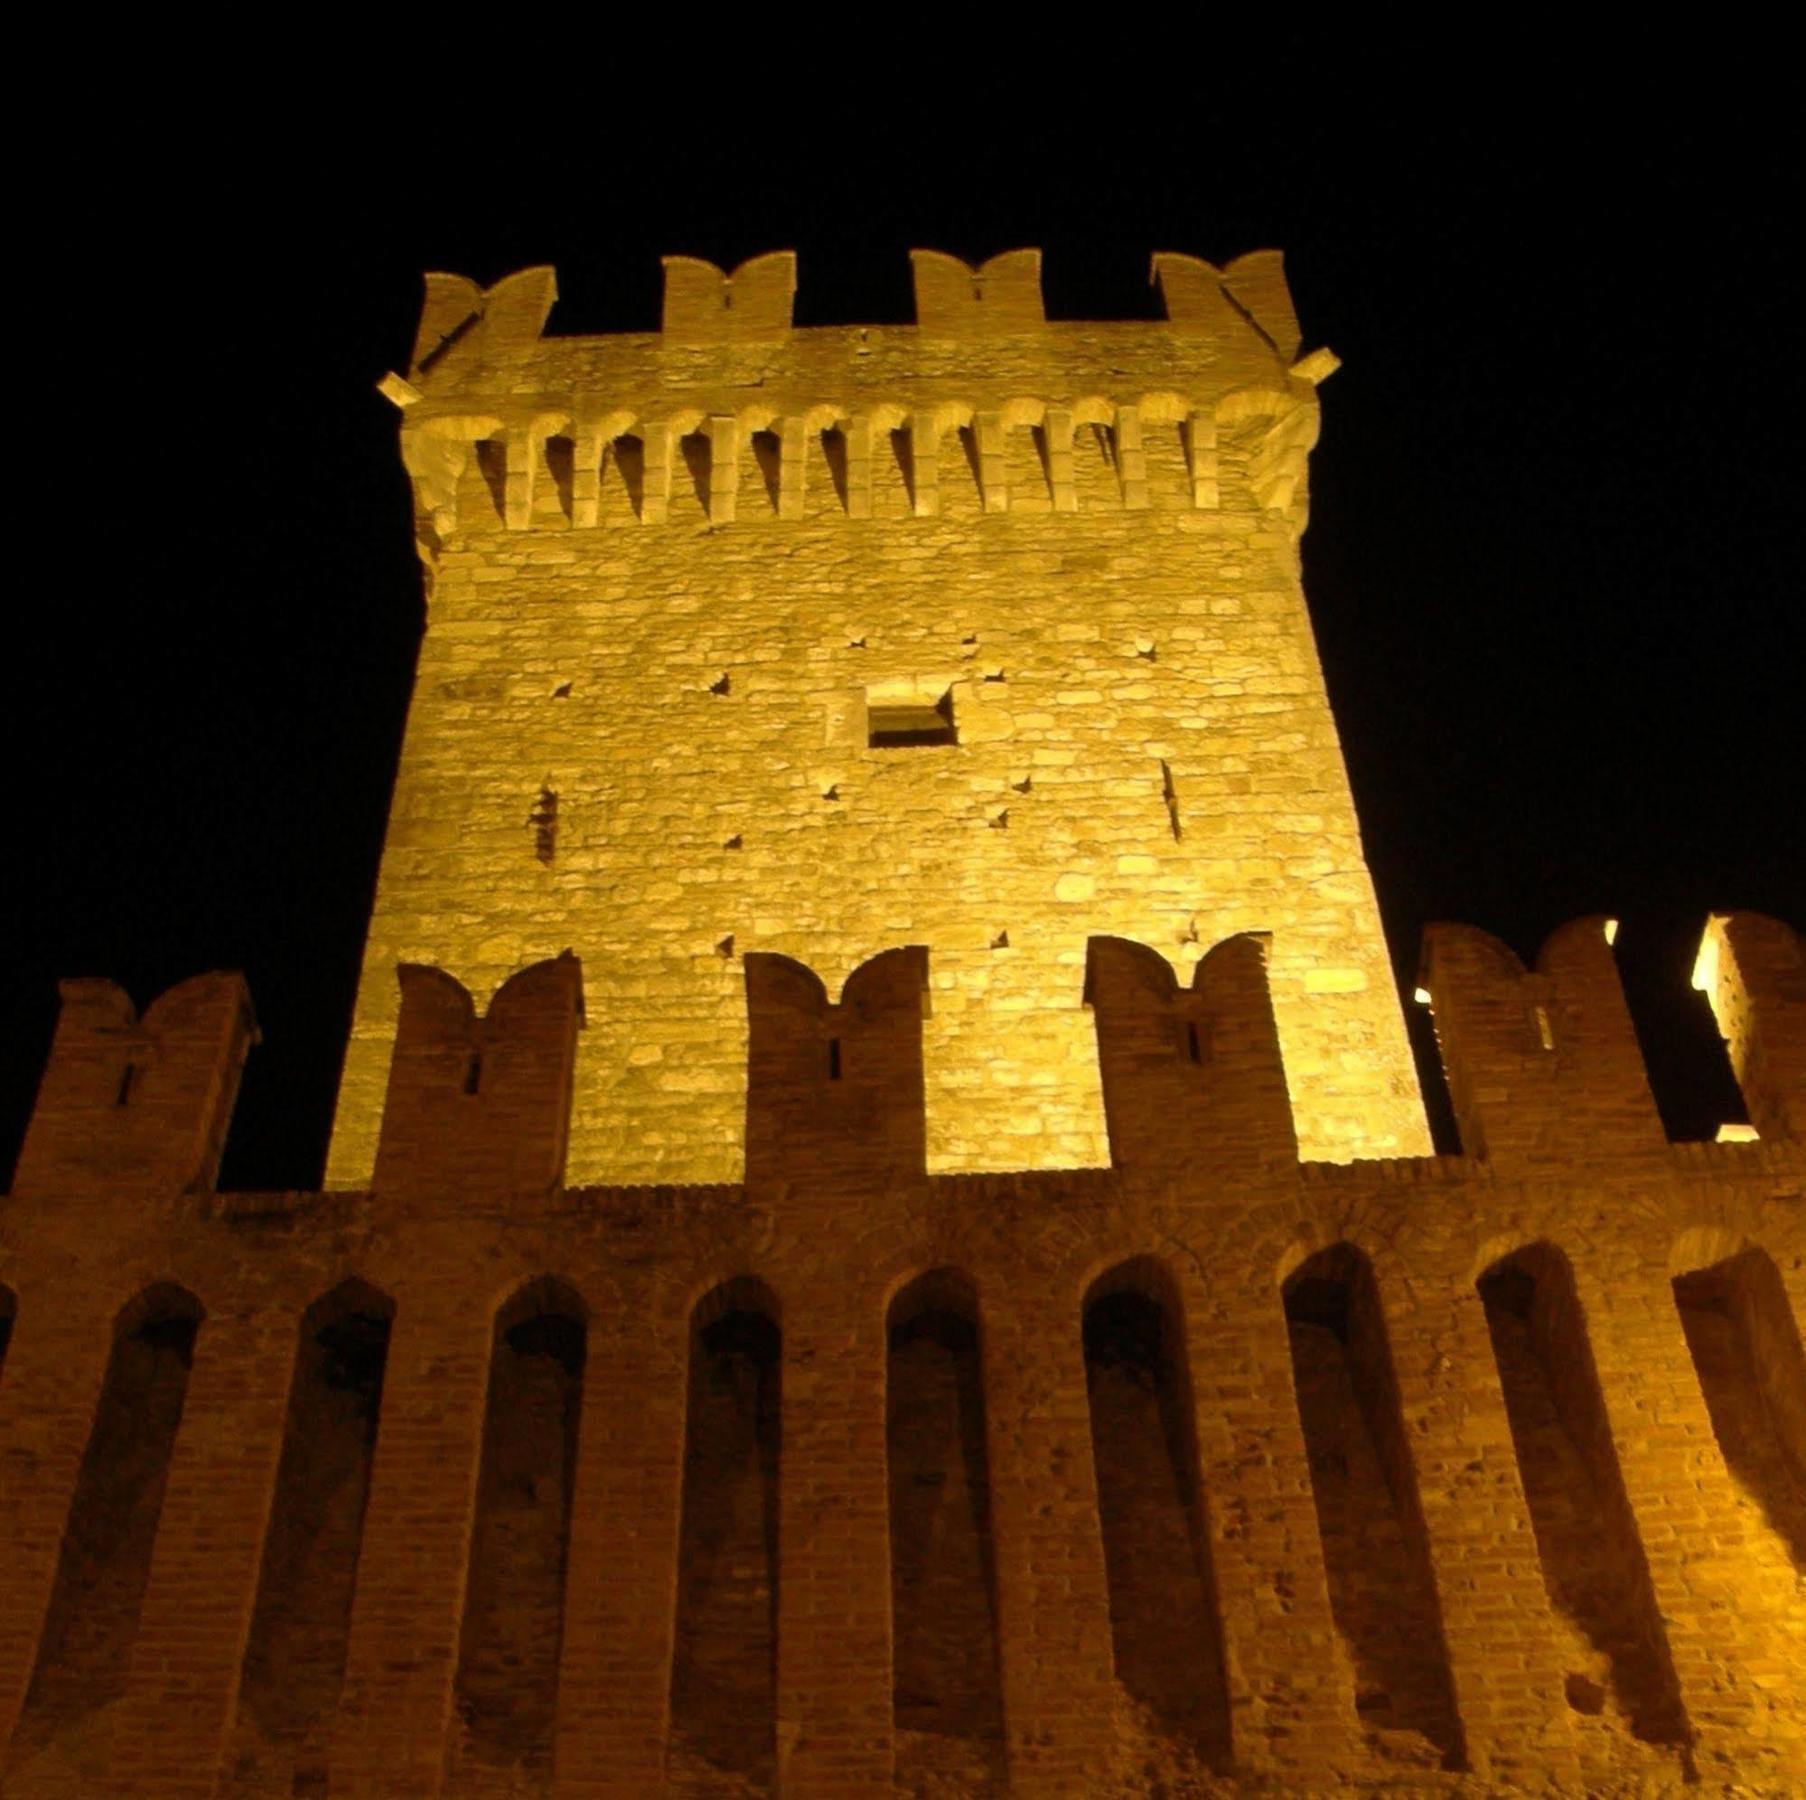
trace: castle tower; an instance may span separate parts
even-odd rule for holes
[[[392,378],[428,588],[428,616],[341,1091],[327,1179],[345,1187],[369,1180],[399,1006],[398,966],[430,960],[484,1000],[516,971],[575,946],[583,958],[587,1027],[579,1042],[567,1174],[574,1183],[737,1179],[744,1152],[747,955],[788,955],[839,983],[891,945],[931,945],[924,1045],[930,1171],[1096,1166],[1109,1161],[1094,1028],[1083,1007],[1087,938],[1107,933],[1159,948],[1184,981],[1208,947],[1246,930],[1267,933],[1273,998],[1301,1154],[1332,1161],[1426,1150],[1420,1100],[1298,573],[1324,351],[1305,358],[1277,254],[1247,255],[1223,270],[1184,255],[1153,259],[1166,321],[1102,324],[1047,321],[1034,250],[971,267],[936,252],[915,252],[915,326],[793,330],[794,257],[763,255],[733,272],[669,257],[660,333],[546,338],[553,271],[528,269],[484,292],[460,277],[432,276],[408,379]]]

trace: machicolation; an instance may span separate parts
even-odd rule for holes
[[[1473,926],[1432,927],[1421,964],[1463,1153],[1433,1156],[1297,572],[1325,351],[1304,357],[1278,257],[1155,257],[1163,323],[1048,322],[1035,252],[977,267],[918,251],[915,327],[791,329],[794,259],[669,260],[659,334],[548,338],[549,269],[478,287],[434,274],[409,371],[391,378],[431,603],[324,1192],[222,1195],[214,1181],[255,1019],[238,976],[200,974],[139,1010],[108,981],[71,981],[0,1229],[0,1779],[8,1796],[1070,1795],[1799,1794],[1806,1784],[1806,950],[1794,924],[1737,911],[1707,921],[1695,974],[1727,1044],[1752,1124],[1725,1142],[1666,1140],[1600,917],[1555,931],[1532,968]]]

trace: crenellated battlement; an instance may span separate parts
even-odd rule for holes
[[[1435,923],[1425,931],[1419,1001],[1431,1008],[1464,1154],[1348,1165],[1357,1188],[1379,1173],[1478,1165],[1523,1179],[1585,1165],[1633,1167],[1676,1150],[1734,1165],[1746,1146],[1667,1144],[1610,949],[1616,921],[1590,916],[1552,932],[1530,970],[1499,940],[1474,927]],[[1195,961],[1188,987],[1158,950],[1111,936],[1092,936],[1076,1003],[1090,1012],[1113,1167],[1159,1180],[1301,1166],[1267,973],[1268,937],[1247,932],[1219,943]],[[538,1193],[561,1185],[583,1004],[581,961],[569,951],[509,977],[481,1017],[465,986],[441,969],[406,964],[373,1185],[378,1194]],[[746,1192],[785,1192],[814,1179],[892,1181],[924,1175],[924,1025],[930,1011],[929,948],[886,950],[848,973],[837,1002],[815,970],[781,954],[747,953]],[[243,1058],[256,1038],[241,978],[211,974],[178,985],[136,1018],[125,995],[108,982],[71,981],[13,1191],[23,1197],[121,1180],[172,1193],[210,1187]],[[1783,1146],[1782,1164],[1800,1154],[1806,1039],[1799,933],[1772,917],[1714,914],[1703,935],[1696,982],[1711,994],[1759,1140]]]
[[[1318,432],[1314,387],[1336,364],[1326,351],[1298,360],[1299,333],[1277,253],[1254,253],[1220,270],[1198,258],[1159,253],[1152,272],[1169,312],[1165,324],[1048,322],[1041,300],[1039,251],[1009,251],[976,268],[936,251],[913,252],[918,320],[914,327],[790,327],[796,261],[789,252],[756,257],[730,274],[692,257],[666,257],[662,331],[657,336],[545,337],[556,284],[551,269],[526,269],[485,291],[459,276],[431,275],[410,373],[383,383],[404,414],[403,454],[414,482],[423,553],[430,557],[469,533],[663,525],[689,516],[689,489],[710,526],[766,520],[926,518],[971,507],[976,513],[1249,509],[1272,512],[1302,530],[1307,456]]]
[[[914,1793],[942,1778],[1055,1794],[1144,1793],[1150,1767],[1223,1791],[1385,1794],[1407,1778],[1452,1794],[1613,1791],[1687,1776],[1780,1800],[1804,1757],[1787,1544],[1806,1406],[1806,1144],[1801,1141],[1799,934],[1773,918],[1714,916],[1698,967],[1732,1044],[1760,1141],[1663,1144],[1599,918],[1554,932],[1532,968],[1471,927],[1430,929],[1424,971],[1466,1154],[1333,1164],[1298,1160],[1263,935],[1241,932],[1205,951],[1187,981],[1151,946],[1094,935],[1082,971],[1110,1131],[1111,1167],[934,1176],[923,1160],[931,947],[881,951],[830,987],[798,959],[747,955],[746,1181],[649,1187],[561,1184],[584,980],[571,953],[517,971],[486,1006],[443,971],[407,966],[372,1189],[226,1196],[103,1100],[126,1061],[176,1144],[209,1139],[250,1035],[237,977],[190,980],[135,1016],[108,983],[71,982],[15,1192],[0,1201],[0,1533],[0,1747],[11,1793],[224,1794],[330,1767],[332,1790],[406,1800],[449,1789],[446,1770],[507,1768],[521,1793],[682,1792],[740,1766],[780,1793]],[[142,1590],[131,1622],[83,1590],[64,1537]],[[160,1485],[154,1536],[108,1537],[109,1494],[138,1492],[148,1469]],[[985,1592],[945,1556],[994,1559],[997,1612],[961,1610]],[[991,1658],[943,1657],[958,1634],[996,1634]],[[687,1672],[701,1656],[740,1685],[697,1690]],[[965,1419],[956,1458],[922,1437]],[[892,1596],[890,1567],[939,1571]],[[725,1567],[758,1606],[719,1601]]]

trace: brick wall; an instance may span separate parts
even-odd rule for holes
[[[1463,1081],[1492,1109],[1487,1154],[1335,1165],[1275,1153],[1266,1106],[1278,1041],[1259,987],[1260,945],[1241,938],[1208,965],[1213,1061],[1192,1061],[1178,992],[1092,958],[1117,1164],[1106,1170],[931,1176],[922,1157],[921,950],[854,982],[844,1030],[855,1122],[771,1138],[747,1187],[498,1187],[489,1135],[542,1124],[571,1081],[573,969],[524,982],[498,1022],[453,1007],[416,1010],[397,1063],[445,1076],[395,1088],[400,1143],[456,1102],[463,1155],[369,1192],[218,1196],[148,1148],[136,1192],[91,1179],[94,1135],[134,1132],[110,1087],[63,1080],[54,1059],[88,1060],[80,1011],[59,1035],[33,1132],[83,1151],[0,1203],[0,1273],[17,1309],[0,1391],[0,1670],[8,1795],[772,1793],[1134,1793],[1199,1784],[1328,1793],[1651,1791],[1685,1779],[1761,1795],[1797,1792],[1806,1751],[1801,1670],[1806,1166],[1798,1140],[1653,1144],[1616,1084],[1513,1036],[1457,1028],[1499,996],[1497,967],[1439,961],[1432,996]],[[808,1012],[801,1050],[754,1060],[749,1106],[798,1120],[833,1083]],[[503,1108],[467,1092],[447,1045],[481,1027],[486,1057],[538,1072]],[[1784,1068],[1792,1016],[1756,979],[1741,998]],[[1240,1098],[1208,1133],[1172,1106],[1174,1080]],[[796,1013],[794,988],[750,980],[751,1036]],[[1566,1028],[1609,1047],[1619,1000],[1594,989]],[[189,1145],[216,1088],[194,1079],[169,1141]],[[1184,1160],[1134,1148],[1178,1131]],[[186,1031],[155,1052],[203,1055]],[[229,1034],[203,1053],[237,1066]]]

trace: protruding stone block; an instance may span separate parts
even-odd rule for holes
[[[728,274],[709,261],[685,256],[668,256],[662,259],[665,279],[661,328],[668,339],[699,344],[783,337],[791,330],[796,280],[796,257],[793,251],[777,251],[750,258]]]
[[[942,252],[921,249],[911,251],[918,327],[925,333],[948,337],[990,337],[1037,329],[1046,323],[1040,280],[1040,250],[1032,249],[1007,250],[975,266]]]
[[[1752,912],[1713,915],[1706,924],[1694,973],[1694,986],[1705,992],[1728,1050],[1751,1120],[1760,1136],[1806,1139],[1806,948],[1799,933],[1782,921]]]
[[[1085,1000],[1095,1013],[1105,1109],[1113,1164],[1150,1169],[1296,1161],[1297,1147],[1279,1042],[1267,985],[1265,935],[1243,934],[1216,945],[1197,965],[1190,990],[1181,990],[1170,962],[1146,946],[1118,938],[1093,937],[1088,946]]]
[[[247,985],[238,973],[209,973],[167,989],[139,1017],[125,991],[106,979],[64,981],[58,1027],[16,1169],[14,1193],[131,1189],[170,1193],[212,1188],[246,1056],[258,1037]]]
[[[1500,940],[1474,927],[1436,923],[1425,930],[1421,986],[1428,995],[1465,1153],[1489,1161],[1522,1162],[1576,1151],[1639,1153],[1661,1147],[1664,1137],[1609,943],[1610,921],[1591,916],[1571,922],[1549,936],[1531,974]]]
[[[382,1193],[521,1192],[553,1187],[563,1177],[577,1034],[583,1022],[581,964],[569,952],[518,972],[496,992],[486,1017],[479,1018],[464,986],[439,969],[405,963],[398,970],[403,995],[372,1186]]]
[[[749,1027],[746,1186],[909,1175],[925,1168],[925,1107],[921,1025],[927,1011],[927,950],[912,946],[885,951],[849,975],[838,1004],[830,1004],[823,982],[806,966],[782,956],[752,952],[745,959]]]

